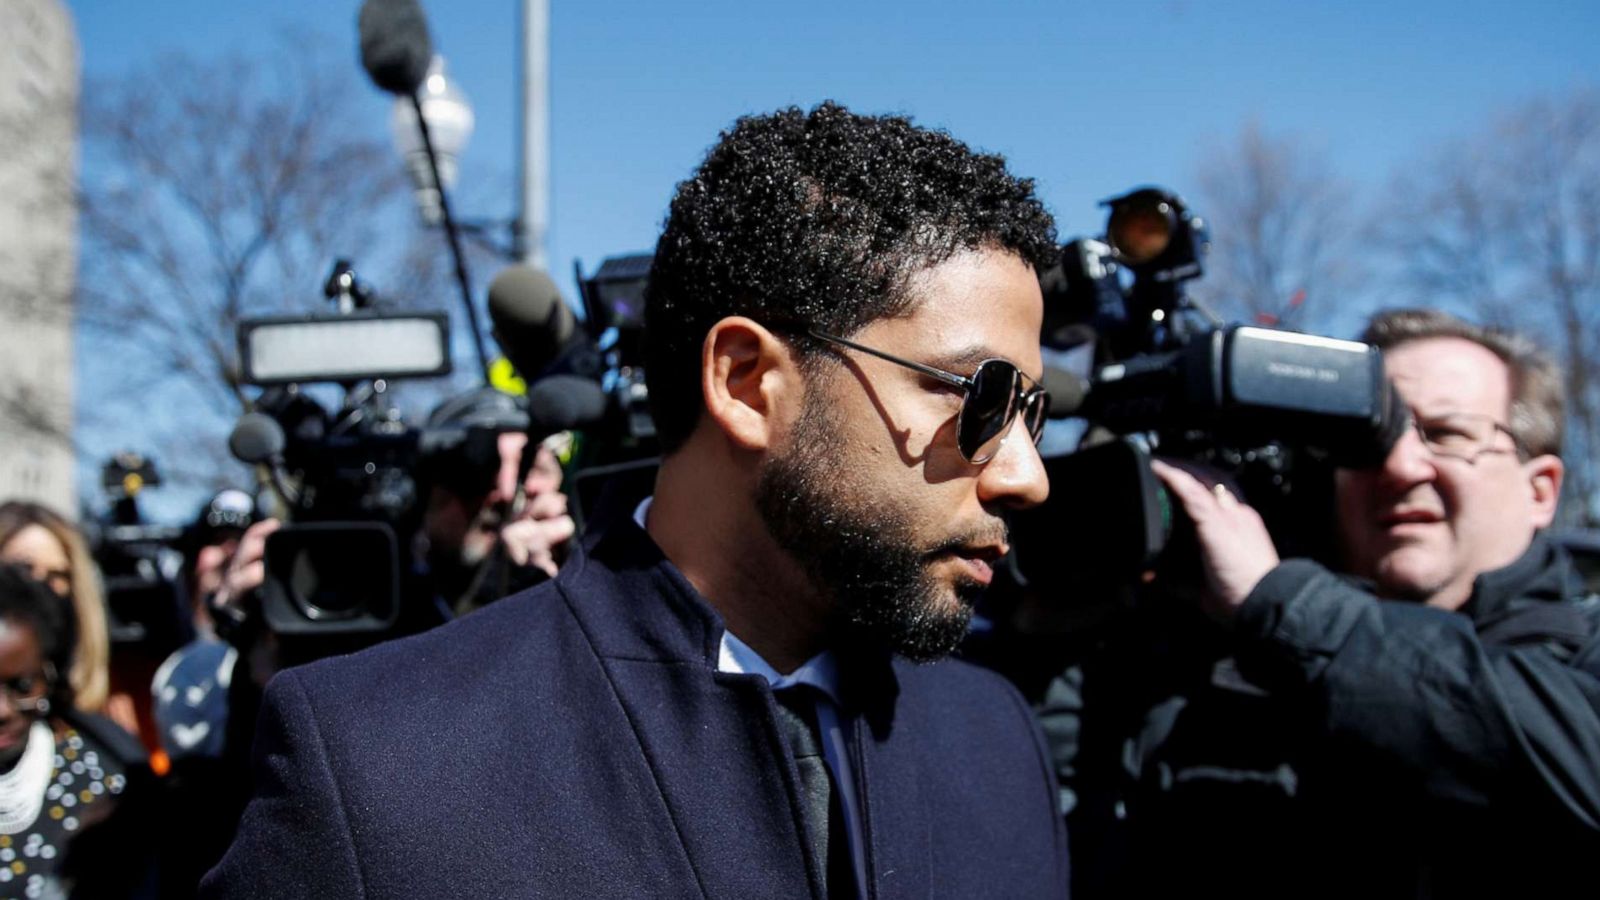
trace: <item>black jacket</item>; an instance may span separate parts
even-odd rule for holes
[[[1308,560],[1286,561],[1269,574],[1246,601],[1230,634],[1175,605],[1144,607],[1090,638],[1081,636],[1052,678],[1023,684],[1040,711],[1065,791],[1078,897],[1154,895],[1174,889],[1231,896],[1535,896],[1574,873],[1588,880],[1587,861],[1600,847],[1600,606],[1588,596],[1565,553],[1540,537],[1517,563],[1478,578],[1471,599],[1459,613],[1383,600]]]

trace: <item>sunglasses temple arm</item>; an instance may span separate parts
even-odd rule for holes
[[[973,379],[961,376],[909,360],[903,359],[869,347],[835,336],[813,331],[810,336],[829,342],[835,343],[915,371],[957,388],[970,389]]]

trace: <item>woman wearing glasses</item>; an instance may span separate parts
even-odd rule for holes
[[[76,624],[77,640],[73,650],[74,666],[65,674],[74,692],[76,707],[84,712],[105,714],[131,732],[138,733],[132,701],[125,697],[110,703],[109,640],[105,607],[98,574],[80,531],[62,516],[37,503],[14,501],[0,504],[0,563],[20,565],[62,599],[70,600]]]
[[[75,634],[70,609],[19,566],[0,565],[0,897],[130,897],[151,895],[154,885],[148,836],[151,829],[134,827],[137,806],[128,806],[129,795],[137,797],[145,783],[140,750],[133,738],[100,717],[78,713],[72,707],[72,686],[60,673],[70,670]]]

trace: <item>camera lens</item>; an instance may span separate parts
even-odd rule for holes
[[[1120,258],[1132,265],[1139,265],[1158,257],[1169,245],[1175,225],[1172,206],[1158,197],[1136,197],[1124,201],[1113,207],[1108,226],[1108,239]]]

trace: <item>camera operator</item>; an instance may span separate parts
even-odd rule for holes
[[[560,464],[547,446],[539,446],[521,486],[521,499],[518,503],[517,475],[526,437],[518,432],[497,435],[498,466],[493,472],[493,484],[481,484],[475,467],[458,465],[450,454],[430,461],[423,477],[429,484],[420,528],[413,541],[413,568],[404,588],[410,599],[402,615],[402,633],[418,631],[553,576],[575,529],[567,512]],[[279,520],[269,517],[245,531],[208,606],[213,614],[227,622],[220,627],[247,655],[251,683],[262,686],[287,662],[280,657],[278,640],[256,627],[256,593],[264,581],[267,538],[282,526]],[[439,424],[442,418],[436,411],[429,424]]]
[[[162,668],[153,687],[164,742],[174,764],[164,792],[171,840],[163,862],[164,880],[179,896],[192,893],[200,877],[225,852],[249,794],[248,756],[263,687],[280,668],[303,661],[303,651],[289,647],[260,620],[259,590],[265,581],[267,540],[284,525],[277,517],[252,522],[252,502],[240,491],[223,491],[204,507],[191,531],[190,577],[197,598],[196,627],[201,637],[173,655]],[[500,596],[552,576],[574,530],[561,489],[562,471],[552,451],[541,445],[522,485],[520,506],[515,504],[520,455],[527,439],[519,432],[497,435],[493,465],[469,465],[449,452],[426,462],[427,504],[415,536],[412,575],[403,582],[409,608],[399,626],[406,633],[423,628]],[[438,426],[468,412],[462,402],[444,403],[429,422]]]
[[[246,492],[231,488],[216,492],[202,507],[182,538],[185,584],[195,638],[168,656],[152,679],[153,713],[163,750],[171,761],[191,756],[220,757],[227,713],[226,690],[238,652],[217,637],[207,600],[222,587],[224,574],[245,533],[255,520],[255,502]]]
[[[518,492],[518,474],[528,439],[526,433],[509,431],[494,436],[498,463],[489,482],[484,477],[485,467],[470,459],[470,448],[464,447],[428,459],[420,475],[430,485],[416,555],[423,563],[432,594],[457,616],[552,577],[576,528],[567,513],[567,496],[561,492],[562,470],[549,445],[537,445]],[[444,402],[428,418],[430,428],[464,424],[484,412],[483,407],[507,401],[509,397],[493,392],[477,392]]]
[[[1377,346],[1414,422],[1379,467],[1337,472],[1334,493],[1343,575],[1310,560],[1281,561],[1260,516],[1208,470],[1157,463],[1157,473],[1193,520],[1206,582],[1199,605],[1223,630],[1149,635],[1144,650],[1112,664],[1127,677],[1119,707],[1097,707],[1088,666],[1058,679],[1041,709],[1067,783],[1083,789],[1074,837],[1120,847],[1096,887],[1116,896],[1175,886],[1214,886],[1233,895],[1538,896],[1571,878],[1600,840],[1600,604],[1587,593],[1566,554],[1539,533],[1554,518],[1564,470],[1558,455],[1563,417],[1559,373],[1528,341],[1431,311],[1396,311],[1376,316],[1362,339]],[[1160,688],[1128,658],[1171,671],[1186,667],[1203,675],[1177,691]],[[1226,649],[1214,659],[1193,649],[1208,642]],[[1115,799],[1098,805],[1086,799],[1096,790]],[[1092,746],[1117,748],[1095,763]]]

